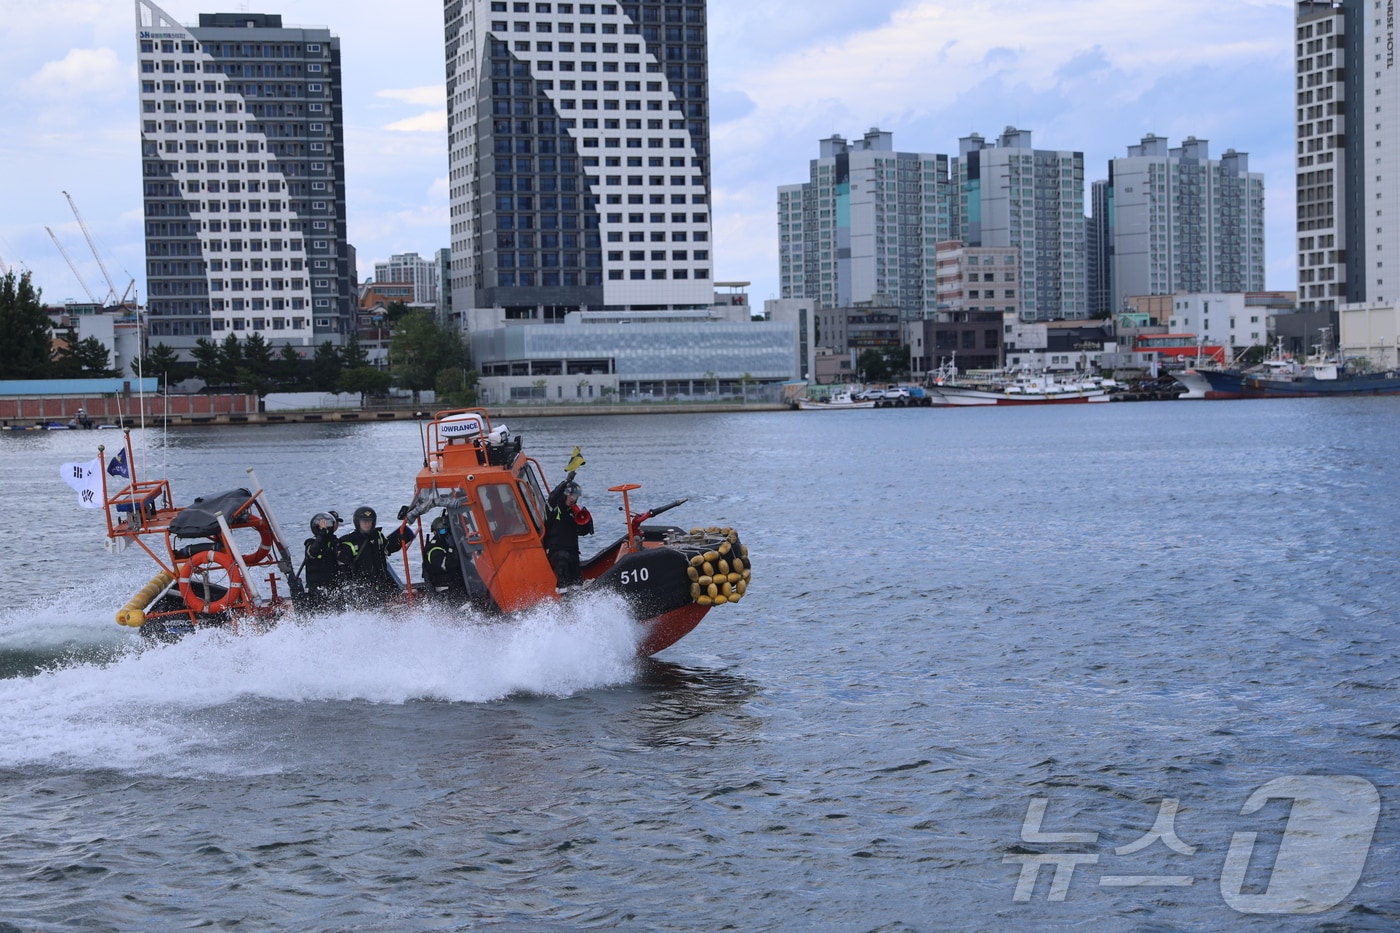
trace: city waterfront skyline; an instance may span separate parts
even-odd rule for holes
[[[1129,140],[1150,132],[1177,139],[1192,135],[1249,152],[1252,168],[1268,177],[1268,288],[1295,287],[1293,237],[1292,3],[1269,2],[1230,8],[1185,2],[1143,17],[1139,6],[1121,3],[1070,3],[1046,11],[997,1],[963,7],[879,2],[854,10],[835,4],[775,4],[752,9],[727,0],[711,0],[708,12],[713,164],[713,279],[750,281],[754,304],[778,294],[777,188],[804,173],[814,140],[838,133],[853,138],[873,126],[895,133],[904,149],[947,152],[968,132],[994,133],[1004,124],[1029,129],[1040,147],[1085,151],[1085,185],[1107,175],[1107,162]],[[3,105],[9,121],[0,261],[33,270],[48,302],[86,296],[42,228],[52,225],[93,290],[107,290],[59,191],[73,194],[121,291],[133,276],[144,301],[136,64],[130,7],[60,3],[8,10],[3,29],[16,54],[3,65],[14,93]],[[287,9],[268,3],[254,12],[280,13],[289,25],[323,25],[340,38],[344,55],[349,239],[358,252],[362,279],[393,253],[415,251],[428,256],[449,241],[450,217],[441,11],[432,3],[406,4],[388,19],[318,1]],[[224,7],[203,2],[165,9],[184,24]]]

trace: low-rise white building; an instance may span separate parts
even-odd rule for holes
[[[1343,304],[1339,310],[1339,346],[1344,359],[1366,358],[1377,369],[1400,369],[1400,305],[1389,302],[1378,302],[1373,304]]]
[[[1209,293],[1179,293],[1173,296],[1170,316],[1166,323],[1172,333],[1190,333],[1204,344],[1230,347],[1237,353],[1250,347],[1267,346],[1269,341],[1269,308],[1247,305],[1245,292],[1213,292]]]
[[[133,375],[132,363],[143,354],[143,336],[142,309],[135,306],[125,306],[106,308],[96,305],[69,302],[60,308],[52,307],[47,309],[57,337],[64,336],[68,328],[72,327],[78,341],[94,338],[108,350],[110,368],[121,371],[124,376]]]

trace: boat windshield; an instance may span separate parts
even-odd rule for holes
[[[512,484],[503,483],[483,485],[477,488],[483,512],[491,537],[496,540],[515,535],[525,534],[529,530],[519,503],[514,494]]]
[[[464,553],[471,549],[480,550],[480,540],[471,510],[466,508],[453,508],[448,510],[449,526],[456,547],[459,552]]]
[[[542,531],[544,526],[544,516],[547,498],[541,489],[538,477],[533,469],[526,467],[521,473],[520,489],[537,531]]]

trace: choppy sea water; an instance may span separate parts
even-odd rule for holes
[[[60,462],[88,459],[114,432],[61,432],[0,438],[0,929],[464,930],[469,929],[1209,930],[1270,929],[1392,930],[1400,925],[1397,813],[1400,402],[1385,398],[1269,402],[1169,403],[959,412],[920,410],[508,420],[554,478],[577,443],[589,461],[580,476],[603,541],[622,528],[608,485],[640,481],[643,505],[690,496],[676,523],[735,525],[751,548],[756,579],[744,603],[715,609],[694,633],[650,663],[633,660],[634,630],[606,600],[503,625],[418,612],[402,616],[346,613],[243,638],[215,633],[147,649],[112,614],[151,574],[140,554],[105,555],[93,513],[57,477]],[[140,431],[142,466],[170,477],[181,500],[245,483],[251,466],[296,534],[313,512],[368,503],[388,517],[402,504],[422,457],[412,424]]]

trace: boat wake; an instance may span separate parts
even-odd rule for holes
[[[46,766],[168,772],[175,761],[179,770],[225,770],[213,760],[228,757],[238,743],[238,720],[260,717],[260,707],[353,702],[394,705],[423,700],[478,704],[516,695],[564,696],[632,681],[638,673],[637,646],[643,632],[618,598],[604,596],[538,608],[506,623],[424,606],[393,613],[343,612],[287,620],[262,635],[242,635],[207,629],[170,644],[151,644],[122,629],[113,633],[107,612],[89,619],[60,605],[38,612],[33,623],[17,623],[17,613],[0,614],[0,661],[12,671],[28,664],[29,669],[0,681],[0,702],[8,712],[0,723],[0,768]],[[227,734],[213,730],[210,723],[230,724]],[[63,626],[48,624],[65,615],[71,619]]]

